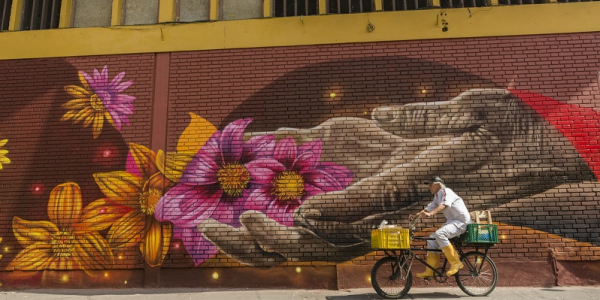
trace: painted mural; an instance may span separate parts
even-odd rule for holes
[[[5,271],[22,271],[22,277],[43,275],[45,279],[69,282],[69,275],[56,271],[83,270],[87,276],[98,277],[97,270],[172,266],[174,259],[168,255],[182,248],[193,265],[200,268],[216,257],[224,257],[243,266],[270,267],[316,262],[341,263],[370,255],[370,231],[384,220],[400,224],[430,201],[428,190],[422,182],[436,174],[463,197],[470,210],[493,209],[504,226],[524,226],[578,241],[595,250],[600,244],[597,232],[570,231],[570,223],[543,223],[506,211],[510,204],[551,194],[583,193],[583,185],[597,182],[600,171],[600,139],[599,114],[594,108],[573,104],[518,87],[514,82],[502,85],[440,63],[404,57],[384,57],[373,60],[358,59],[326,61],[293,69],[261,88],[217,118],[191,105],[172,108],[178,117],[168,125],[185,123],[168,149],[152,149],[123,131],[135,124],[138,103],[149,103],[142,92],[153,81],[141,78],[145,87],[135,90],[140,75],[131,75],[117,64],[98,65],[84,69],[64,67],[68,80],[48,83],[43,94],[51,103],[45,116],[52,118],[44,144],[54,147],[68,139],[65,156],[49,162],[49,166],[66,164],[65,169],[53,168],[55,178],[33,178],[23,182],[28,192],[9,191],[19,201],[31,200],[31,212],[13,203],[4,206],[2,241],[6,248],[2,263]],[[351,95],[351,87],[356,85],[364,66],[380,65],[412,65],[439,67],[449,72],[438,76],[412,68],[405,70],[381,70],[370,67],[367,73],[390,74],[408,85],[379,95],[371,102],[369,90],[365,95]],[[21,147],[12,148],[13,138],[0,137],[0,173],[14,165],[33,166],[32,159],[19,161]],[[275,99],[272,109],[264,107],[265,99],[290,86],[290,82],[298,84],[297,91]],[[295,76],[309,72],[320,74],[304,90]],[[349,64],[353,66],[347,78],[337,76],[331,84],[331,70]],[[554,215],[552,207],[541,205],[535,210]],[[576,218],[576,211],[560,211],[569,220]],[[355,97],[345,104],[335,103],[336,98]],[[311,104],[314,95],[330,101]],[[69,141],[71,133],[85,140]],[[5,177],[3,185],[19,179]],[[134,263],[119,263],[125,258]]]

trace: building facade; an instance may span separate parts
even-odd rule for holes
[[[0,107],[0,184],[2,191],[0,205],[0,282],[4,288],[43,287],[205,287],[342,288],[370,286],[370,268],[384,253],[370,249],[370,231],[384,220],[401,226],[432,200],[424,181],[436,174],[463,198],[470,210],[490,210],[501,241],[490,250],[504,286],[598,285],[600,265],[600,125],[600,54],[600,4],[593,2],[454,1],[238,0],[61,0],[0,0]],[[445,220],[438,218],[420,224],[421,235],[429,234]]]

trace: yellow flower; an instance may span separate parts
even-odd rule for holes
[[[80,187],[75,183],[65,183],[56,187],[51,191],[48,206],[48,215],[51,221],[27,221],[15,216],[13,220],[13,231],[19,243],[25,247],[9,265],[8,270],[66,270],[81,269],[85,270],[109,268],[113,262],[113,254],[107,242],[97,231],[105,228],[110,219],[114,218],[114,214],[103,215],[97,212],[98,204],[102,203],[104,199],[97,200],[82,210],[82,201]]]
[[[133,103],[137,98],[121,93],[126,89],[133,84],[133,81],[121,82],[126,73],[120,72],[116,77],[109,81],[107,65],[100,71],[95,69],[93,74],[89,75],[81,70],[78,74],[82,86],[70,85],[64,87],[65,91],[75,98],[62,105],[67,111],[61,119],[61,121],[72,120],[76,124],[83,121],[86,128],[92,125],[94,139],[98,137],[102,131],[105,119],[109,121],[111,125],[120,131],[123,124],[129,124],[128,116],[133,114]]]
[[[0,171],[3,167],[3,164],[8,164],[11,162],[10,159],[5,156],[9,151],[8,150],[0,149]],[[3,139],[5,140],[0,140],[0,147],[1,147],[5,146],[8,141],[8,139]]]
[[[127,171],[117,171],[106,173],[99,173],[93,174],[96,182],[106,197],[118,205],[128,207],[131,211],[115,222],[108,233],[108,242],[113,249],[124,248],[134,246],[141,242],[140,249],[147,264],[154,267],[161,265],[168,251],[172,235],[172,224],[158,221],[154,216],[154,210],[164,191],[172,186],[172,182],[161,173],[156,163],[156,154],[146,147],[131,143],[130,151],[140,172],[141,177]]]

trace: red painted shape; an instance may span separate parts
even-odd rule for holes
[[[513,90],[509,91],[520,98],[558,130],[569,140],[589,166],[598,180],[600,177],[600,112],[590,109],[571,104],[564,103],[549,97],[527,91]]]

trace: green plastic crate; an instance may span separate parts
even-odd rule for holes
[[[474,223],[472,224],[468,224],[467,231],[464,235],[464,241],[467,243],[475,243],[494,244],[498,243],[498,232],[497,225],[491,224],[478,224]]]

